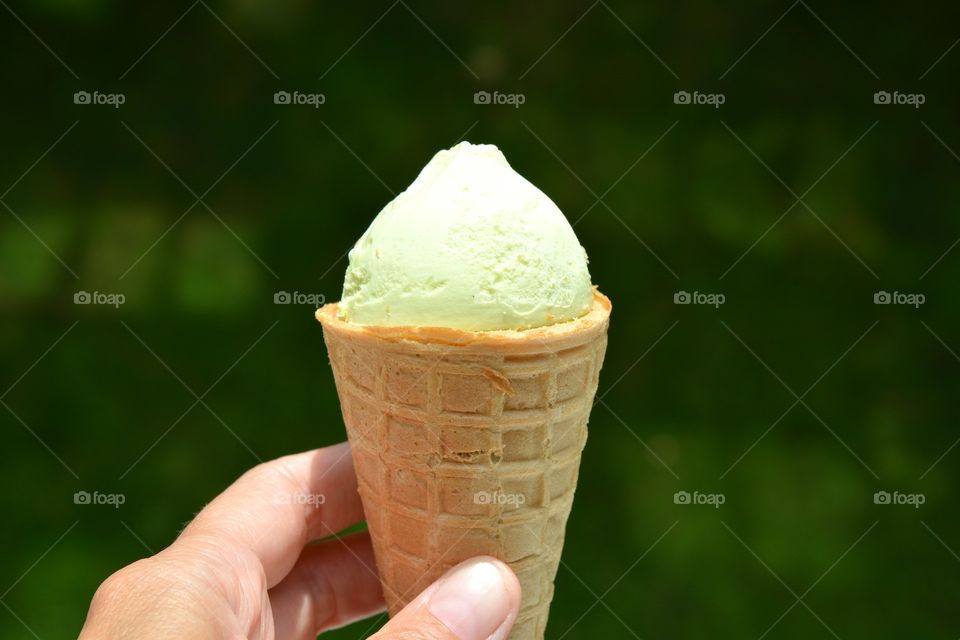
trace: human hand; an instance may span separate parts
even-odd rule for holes
[[[251,469],[201,511],[169,548],[115,572],[101,585],[94,596],[80,640],[249,638],[255,640],[301,640],[382,611],[384,604],[368,532],[308,545],[364,519],[348,444],[343,444],[278,459]],[[518,613],[521,595],[518,580],[506,565],[492,558],[475,558],[455,567],[416,598],[372,637],[381,640],[505,640]]]

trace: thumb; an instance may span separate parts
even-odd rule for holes
[[[519,581],[507,565],[491,557],[479,557],[463,562],[452,569],[429,587],[385,625],[371,640],[506,640],[520,609],[521,591]]]

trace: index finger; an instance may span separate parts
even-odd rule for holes
[[[203,509],[182,533],[178,541],[199,537],[210,539],[229,547],[251,551],[263,566],[269,588],[274,586],[290,571],[307,542],[333,534],[364,519],[348,442],[333,446],[288,456],[264,463],[248,471]]]

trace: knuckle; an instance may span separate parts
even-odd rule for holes
[[[129,591],[131,587],[141,582],[148,570],[147,568],[148,560],[141,560],[122,568],[107,577],[97,590],[97,595],[112,596],[118,593],[123,593]]]
[[[155,572],[152,559],[140,560],[117,571],[106,578],[97,589],[91,601],[91,611],[109,610],[118,604],[132,597],[141,590]]]

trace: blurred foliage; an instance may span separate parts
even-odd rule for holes
[[[567,213],[590,256],[593,279],[615,302],[610,344],[555,597],[548,637],[645,637],[890,638],[959,636],[953,585],[960,579],[960,518],[955,509],[958,363],[960,249],[945,254],[960,233],[957,108],[960,49],[953,49],[960,8],[949,3],[624,3],[373,3],[368,5],[242,0],[190,4],[46,0],[0,9],[4,89],[0,165],[0,351],[3,363],[4,496],[1,637],[75,638],[94,588],[111,572],[170,543],[184,523],[230,481],[259,460],[339,441],[345,436],[320,331],[308,307],[272,304],[278,290],[339,296],[345,252],[379,210],[435,152],[459,140],[493,142]],[[324,92],[327,102],[318,109],[273,104],[274,91]],[[718,509],[673,504],[678,490],[724,493],[727,502]],[[123,492],[128,500],[118,509],[73,504],[78,491]],[[876,290],[925,293],[922,308],[871,304]],[[925,93],[921,109],[873,104],[877,90]],[[475,90],[524,93],[520,109],[473,104]],[[673,305],[677,290],[724,293],[722,308]],[[124,93],[120,109],[72,104],[79,90]],[[676,90],[724,93],[720,109],[672,103]],[[880,489],[926,495],[920,509],[873,504]],[[73,305],[79,290],[124,294],[120,307]],[[372,626],[366,621],[329,636],[353,639]]]

